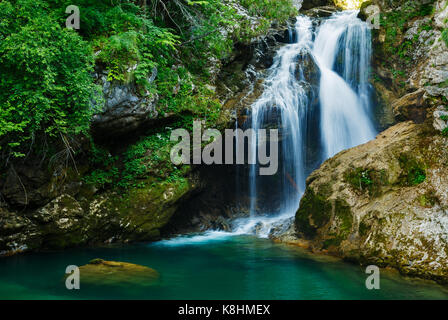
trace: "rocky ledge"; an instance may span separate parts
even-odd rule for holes
[[[306,191],[301,201],[300,207],[290,228],[279,229],[271,235],[274,239],[310,248],[314,252],[327,253],[364,264],[374,264],[381,267],[394,267],[403,274],[435,280],[444,283],[448,282],[448,138],[434,134],[430,128],[410,122],[404,122],[390,128],[378,136],[374,141],[340,153],[326,162],[308,178]]]

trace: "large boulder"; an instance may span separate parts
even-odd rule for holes
[[[108,192],[98,196],[89,203],[89,212],[90,238],[97,241],[117,242],[142,241],[150,241],[160,239],[160,232],[163,227],[169,223],[173,215],[181,204],[201,188],[200,182],[194,178],[170,182],[159,182],[149,183],[145,186],[140,188],[133,188],[124,194],[120,194],[114,191]]]
[[[296,236],[301,245],[305,243],[315,251],[326,252],[363,263],[369,263],[384,267],[389,266],[399,269],[402,273],[437,280],[441,282],[448,282],[448,183],[448,139],[442,136],[433,136],[427,133],[428,128],[405,121],[380,134],[374,141],[340,153],[323,164],[321,168],[311,174],[307,181],[307,187],[295,219]],[[292,237],[289,231],[287,239]]]

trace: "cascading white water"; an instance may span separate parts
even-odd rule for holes
[[[320,89],[322,141],[326,159],[341,151],[366,142],[374,138],[376,133],[369,115],[368,72],[371,50],[370,33],[366,24],[357,18],[357,12],[346,12],[335,14],[319,28],[315,42],[313,52],[321,71]],[[337,69],[342,69],[342,76],[337,73]],[[336,61],[337,56],[341,57],[340,61]]]
[[[368,77],[370,64],[371,48],[370,31],[365,23],[357,18],[357,12],[340,12],[324,21],[317,30],[313,32],[313,22],[309,17],[299,16],[289,38],[294,42],[279,49],[264,85],[264,92],[251,108],[251,128],[256,130],[261,128],[272,127],[278,128],[281,135],[279,153],[279,171],[274,178],[258,176],[258,165],[251,165],[249,176],[250,211],[252,216],[235,222],[233,232],[212,231],[193,239],[189,238],[179,240],[181,244],[201,242],[224,238],[228,236],[255,233],[261,237],[267,237],[272,227],[294,216],[299,206],[300,199],[304,191],[306,176],[324,161],[340,151],[366,142],[374,138],[376,133],[370,115],[370,105]],[[276,193],[280,199],[278,204],[272,206],[272,199],[266,197]],[[253,158],[256,154],[256,136],[251,143]]]
[[[282,47],[275,56],[270,75],[265,82],[265,88],[261,96],[252,106],[251,120],[251,126],[256,132],[267,124],[272,123],[278,128],[282,136],[280,153],[282,157],[279,161],[281,162],[281,174],[282,180],[279,185],[280,189],[275,191],[283,194],[280,212],[290,212],[297,209],[299,200],[305,186],[305,168],[303,154],[304,153],[301,133],[308,103],[307,93],[296,77],[298,53],[302,51],[310,51],[312,43],[312,21],[306,17],[298,17],[295,27],[295,36],[291,38],[298,38],[296,42]],[[250,175],[251,216],[257,215],[257,202],[258,165],[252,165]],[[251,143],[252,155],[256,154],[258,136],[254,136]]]

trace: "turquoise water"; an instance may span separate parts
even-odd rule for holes
[[[184,238],[156,243],[110,247],[67,250],[68,251],[27,254],[0,259],[0,299],[7,299],[448,299],[448,290],[435,284],[418,280],[405,279],[393,273],[381,271],[381,290],[366,290],[365,283],[366,275],[361,267],[330,258],[312,256],[298,248],[248,236],[223,236],[210,240],[206,237],[200,238]],[[98,287],[84,285],[81,278],[81,290],[67,290],[62,279],[67,265],[83,265],[95,258],[128,262],[152,267],[161,273],[160,281],[151,286],[142,285]]]

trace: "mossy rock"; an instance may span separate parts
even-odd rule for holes
[[[413,186],[418,185],[422,183],[426,180],[426,165],[422,162],[416,159],[416,158],[409,154],[402,153],[398,159],[401,167],[403,171],[402,175],[400,178],[400,182],[402,186]]]
[[[308,238],[312,238],[316,236],[317,230],[326,224],[330,220],[332,204],[328,202],[324,196],[318,193],[316,194],[312,188],[307,188],[307,189],[301,201],[299,210],[297,211],[296,216],[295,223],[298,231],[304,234]]]
[[[81,287],[83,284],[94,285],[105,285],[109,286],[124,285],[133,285],[144,286],[153,285],[160,277],[158,272],[151,268],[145,266],[124,262],[108,261],[101,259],[93,259],[86,265],[80,267],[80,279]]]
[[[344,177],[345,182],[349,184],[353,189],[361,193],[368,192],[370,197],[377,197],[381,195],[382,187],[388,185],[389,183],[386,171],[384,170],[378,170],[367,168],[351,168],[345,172]]]

